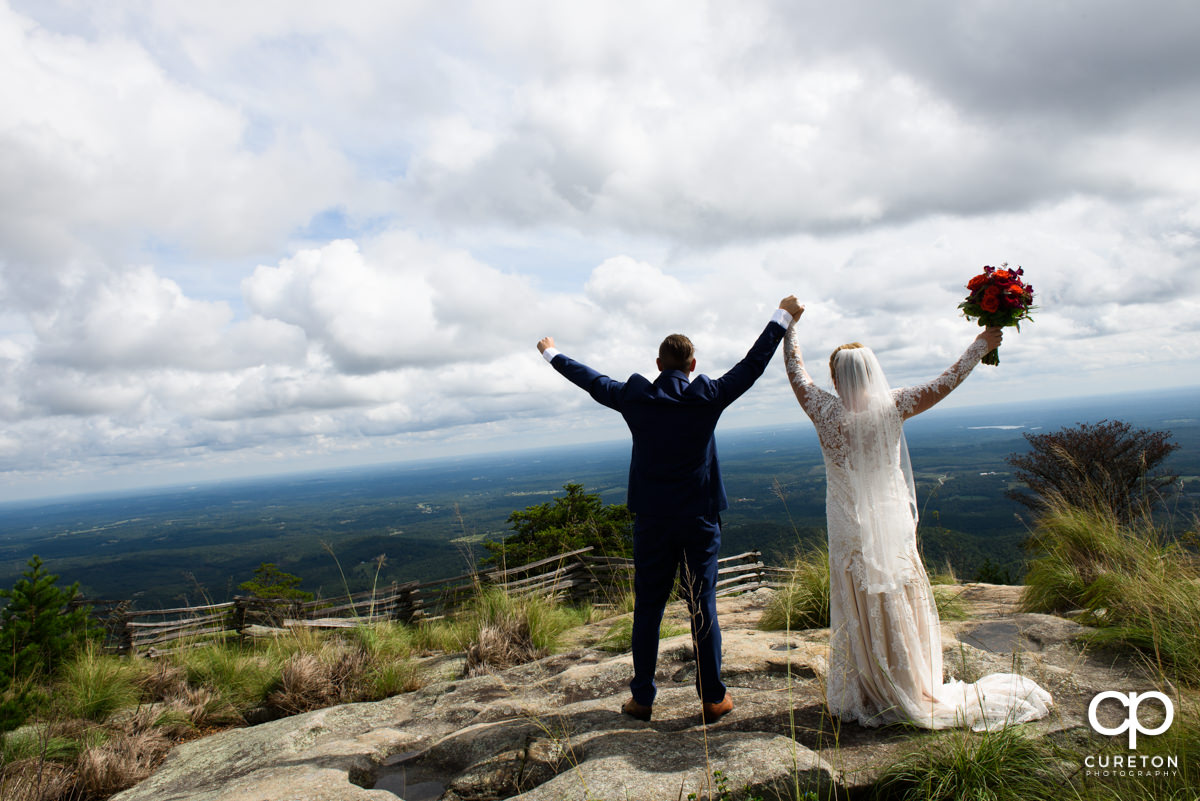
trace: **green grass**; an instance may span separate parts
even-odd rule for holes
[[[1200,686],[1200,585],[1144,573],[1136,577],[1116,577],[1103,579],[1093,585],[1095,610],[1103,611],[1102,626],[1086,638],[1094,644],[1108,647],[1121,646],[1135,649],[1142,657],[1163,673],[1192,686]]]
[[[933,585],[932,592],[940,621],[966,620],[969,616],[967,605],[960,597],[962,588],[956,586],[940,585]]]
[[[368,624],[362,624],[346,630],[344,635],[348,642],[364,651],[373,660],[388,660],[409,659],[417,650],[416,638],[413,628],[402,624],[376,622]]]
[[[595,643],[595,647],[612,653],[624,653],[630,651],[632,646],[632,633],[633,623],[631,618],[626,617],[616,621],[610,625],[603,636]],[[686,627],[674,624],[665,621],[660,625],[659,638],[664,639],[686,633],[690,630]]]
[[[1066,783],[1067,775],[1062,755],[1049,742],[1027,738],[1018,726],[995,731],[976,733],[963,730],[955,730],[940,736],[928,746],[901,759],[885,771],[874,787],[874,798],[895,801],[1064,801],[1077,797]]]
[[[472,636],[472,631],[468,621],[456,618],[442,618],[436,620],[419,622],[412,630],[414,647],[420,652],[460,652],[466,649]]]
[[[830,584],[828,551],[823,545],[796,557],[791,566],[793,573],[786,585],[777,589],[759,621],[758,628],[762,630],[799,630],[828,627],[830,616]]]
[[[397,661],[395,662],[376,662],[369,669],[364,678],[364,691],[362,700],[378,700],[417,689],[424,684],[424,679],[419,668],[411,661]]]
[[[264,705],[270,692],[277,687],[287,657],[281,649],[272,652],[249,645],[241,646],[234,644],[210,644],[178,652],[172,657],[183,668],[189,685],[209,688],[236,713],[243,715],[253,709]]]
[[[1154,541],[1156,537],[1152,531],[1136,531],[1120,524],[1111,512],[1099,508],[1087,510],[1058,504],[1040,517],[1026,545],[1035,556],[1028,568],[1022,602],[1025,611],[1052,613],[1084,608],[1089,589],[1098,578],[1107,574],[1137,575],[1141,561],[1157,558],[1159,549]]]
[[[503,587],[488,587],[483,589],[463,611],[462,616],[466,621],[469,629],[476,638],[483,629],[490,627],[500,627],[511,630],[521,629],[527,633],[529,642],[536,651],[548,653],[556,648],[561,634],[570,629],[586,623],[590,617],[590,607],[580,608],[557,603],[552,600],[533,595],[519,595],[507,592]]]
[[[541,598],[531,598],[525,600],[524,613],[529,624],[532,641],[537,649],[552,652],[557,650],[561,635],[565,632],[589,622],[591,613],[590,605],[585,607],[558,604]]]
[[[53,762],[67,763],[75,759],[84,747],[84,743],[75,738],[56,733],[46,724],[25,725],[0,737],[0,766],[28,759],[42,759]]]
[[[469,636],[467,648],[467,670],[470,675],[505,668],[540,658],[556,650],[561,636],[566,631],[590,620],[592,607],[578,608],[561,604],[540,596],[510,593],[501,586],[484,587],[457,615]]]
[[[88,642],[62,670],[55,698],[65,716],[96,722],[103,722],[116,711],[137,705],[142,695],[138,682],[144,672],[139,664],[123,657],[103,654],[95,642]]]
[[[1167,541],[1153,523],[1145,519],[1123,525],[1107,510],[1057,507],[1044,514],[1035,529],[1029,545],[1037,555],[1030,566],[1021,603],[1026,611],[1059,612],[1070,608],[1083,610],[1082,622],[1098,628],[1087,639],[1099,646],[1132,648],[1167,677],[1194,686],[1200,685],[1200,572],[1195,555],[1178,543]]]

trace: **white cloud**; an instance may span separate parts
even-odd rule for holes
[[[696,341],[701,369],[716,375],[741,358],[781,296],[793,291],[809,306],[802,324],[804,350],[818,365],[837,343],[856,338],[874,346],[896,384],[930,378],[956,358],[976,330],[955,312],[966,278],[985,263],[1023,264],[1039,293],[1034,323],[1006,340],[1003,366],[972,378],[955,397],[979,400],[1105,390],[1116,372],[1152,387],[1197,381],[1200,213],[1194,142],[1200,130],[1200,67],[1190,35],[1200,10],[1175,2],[952,3],[893,10],[876,4],[625,2],[570,7],[548,0],[496,3],[191,3],[0,0],[0,420],[0,467],[10,477],[280,463],[517,437],[524,443],[616,432],[620,425],[538,359],[532,343],[553,334],[563,349],[616,376],[650,371],[661,336],[679,330]],[[778,359],[731,419],[795,419]]]
[[[32,328],[39,342],[34,358],[48,366],[60,365],[90,372],[172,366],[196,370],[224,370],[270,362],[294,362],[304,359],[304,341],[301,332],[291,326],[257,317],[237,322],[226,302],[206,303],[187,298],[173,281],[157,276],[151,268],[143,267],[120,272],[95,272],[72,276],[66,281],[67,291],[57,298],[56,308],[31,313]]]
[[[477,261],[465,253],[430,244],[407,232],[391,232],[369,242],[363,251],[350,240],[336,241],[316,250],[304,251],[274,267],[261,266],[243,283],[248,304],[258,315],[298,326],[329,355],[337,369],[352,373],[368,373],[409,366],[428,366],[460,361],[483,362],[536,340],[536,320],[562,318],[579,304],[567,299],[553,309],[547,299],[537,296],[525,277],[507,275]]]
[[[635,260],[627,256],[616,256],[597,266],[584,286],[585,292],[602,310],[606,317],[620,317],[622,324],[669,326],[676,320],[685,319],[693,315],[699,301],[695,290],[673,276],[665,274],[656,266]]]
[[[314,214],[348,195],[351,178],[348,162],[328,140],[304,127],[279,127],[259,150],[247,147],[249,120],[236,108],[173,79],[143,47],[123,36],[92,41],[39,28],[0,4],[0,176],[0,200],[7,212],[1,225],[7,269],[25,277],[58,270],[75,259],[116,261],[148,243],[165,242],[205,257],[250,252],[271,247]],[[28,294],[10,286],[9,291],[29,301]]]
[[[540,25],[500,25],[496,34],[505,56],[525,65],[531,77],[513,79],[509,119],[493,120],[488,154],[459,168],[430,171],[418,155],[405,186],[445,217],[468,224],[498,218],[519,226],[549,220],[601,230],[607,226],[706,245],[806,231],[855,230],[874,224],[895,224],[932,214],[981,215],[1059,201],[1075,193],[1187,192],[1186,149],[1191,138],[1179,135],[1177,100],[1148,110],[1147,99],[1196,90],[1195,65],[1163,84],[1142,75],[1101,110],[1102,81],[1080,69],[1110,73],[1097,42],[1074,42],[1070,18],[1023,6],[1023,13],[1043,20],[1047,30],[1027,31],[1021,15],[976,8],[927,20],[942,40],[905,23],[890,35],[879,20],[894,18],[885,12],[866,22],[857,3],[844,12],[806,6],[800,20],[783,4],[753,5],[735,15],[679,12],[685,33],[651,26],[632,32],[620,8],[610,6],[587,23],[589,46],[572,47],[578,24],[536,3]],[[1115,36],[1127,14],[1105,4],[1085,17],[1084,28],[1132,59],[1131,45]],[[1191,57],[1179,36],[1167,36],[1152,60],[1167,66]],[[1064,117],[1061,103],[1090,103],[1113,123],[1099,128],[1091,115]],[[1159,8],[1148,11],[1155,29],[1169,29],[1172,17]],[[1039,92],[1046,100],[1028,109],[1019,98]],[[1034,48],[1040,60],[1031,65],[1021,59],[1023,46]],[[1010,90],[996,97],[980,90],[979,84]],[[832,29],[832,44],[821,35],[826,20]],[[1061,64],[1078,54],[1082,65]]]

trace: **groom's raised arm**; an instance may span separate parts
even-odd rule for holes
[[[556,349],[553,337],[547,336],[537,343],[538,349],[546,360],[561,374],[573,383],[588,392],[594,400],[608,407],[619,411],[618,401],[623,382],[616,381],[565,355]]]

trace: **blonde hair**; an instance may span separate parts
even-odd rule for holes
[[[831,354],[829,361],[829,367],[831,376],[835,376],[834,363],[839,352],[849,349],[856,349],[865,347],[861,342],[852,342],[838,346]],[[836,378],[833,379],[836,386]]]

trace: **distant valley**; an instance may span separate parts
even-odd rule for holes
[[[508,513],[552,498],[566,482],[579,482],[611,503],[624,501],[629,444],[617,442],[395,465],[142,492],[0,505],[0,587],[12,586],[30,555],[37,554],[66,582],[78,581],[89,598],[135,599],[140,609],[227,600],[261,562],[272,562],[304,579],[304,587],[326,598],[395,581],[444,577],[466,572],[481,556],[480,540],[505,536]],[[1185,491],[1176,504],[1175,519],[1189,525],[1200,508],[1200,394],[1192,390],[1050,403],[935,410],[906,424],[922,513],[921,538],[927,562],[939,567],[948,561],[959,577],[972,578],[985,563],[1017,580],[1023,571],[1024,508],[1003,497],[1012,479],[1004,456],[1026,449],[1022,433],[1109,418],[1152,429],[1170,429],[1181,447],[1169,464],[1185,478]],[[824,480],[821,456],[810,424],[801,422],[787,427],[717,431],[730,508],[723,516],[725,554],[762,549],[771,563],[782,564],[794,550],[824,537]]]

